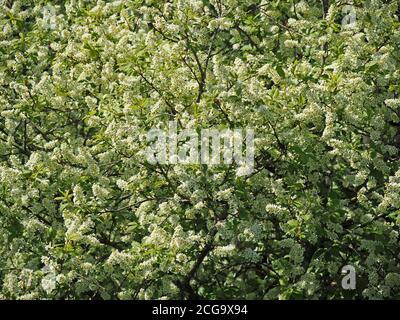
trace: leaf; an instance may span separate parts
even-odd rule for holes
[[[287,221],[288,226],[292,228],[292,229],[297,228],[299,224],[298,220],[294,219],[290,219],[292,220]]]
[[[281,66],[277,66],[275,70],[276,70],[276,71],[280,77],[285,78],[285,72]]]

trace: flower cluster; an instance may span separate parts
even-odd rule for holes
[[[343,26],[344,1],[178,1],[118,1],[77,0],[55,1],[20,0],[0,2],[0,299],[233,299],[352,298],[357,299],[400,298],[399,228],[400,222],[400,114],[399,1],[357,1],[355,24]],[[177,135],[187,129],[199,132],[204,129],[233,130],[237,128],[254,130],[254,167],[239,159],[214,166],[203,164],[150,163],[146,161],[147,134],[151,128],[166,128],[171,121],[177,124]],[[345,292],[340,286],[341,266],[351,264],[357,268],[357,289]]]

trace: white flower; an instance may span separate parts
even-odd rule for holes
[[[272,27],[271,25],[270,32],[273,34],[275,34],[279,32],[279,27],[275,25],[273,25]]]
[[[84,194],[82,188],[78,185],[76,185],[73,190],[73,194],[74,198],[73,199],[74,203],[78,205],[83,203],[85,199]]]
[[[246,248],[243,252],[241,252],[242,257],[248,262],[257,263],[260,259],[260,255],[256,252],[250,248]]]
[[[227,256],[231,254],[232,254],[235,249],[235,245],[231,244],[224,246],[217,246],[213,251],[216,256]]]
[[[61,50],[62,47],[60,43],[54,42],[50,44],[51,49],[55,50],[53,51],[57,51]]]
[[[98,184],[94,184],[92,187],[92,191],[94,196],[100,199],[104,199],[104,198],[108,197],[108,196],[110,192],[106,189],[102,187]]]
[[[41,158],[40,154],[36,152],[33,152],[30,157],[28,161],[25,165],[27,167],[31,169],[32,169],[40,162]]]
[[[50,294],[56,287],[56,276],[52,273],[48,273],[41,281],[41,285],[44,291],[48,294]]]
[[[85,99],[85,101],[88,106],[88,107],[93,109],[97,107],[97,99],[91,96],[86,96]]]
[[[298,41],[289,39],[290,40],[286,40],[284,43],[284,45],[288,48],[294,48],[298,46],[299,45]]]
[[[288,210],[279,205],[273,204],[267,204],[265,208],[265,210],[269,213],[275,214],[279,214],[283,213],[287,211]]]
[[[356,175],[354,181],[355,186],[359,186],[359,185],[363,184],[368,177],[369,171],[365,170],[360,170]]]
[[[187,261],[187,256],[184,254],[180,253],[176,255],[176,261],[180,263],[183,263]]]
[[[245,176],[251,174],[253,171],[253,166],[249,165],[248,163],[237,168],[236,173],[237,176]]]
[[[234,189],[232,188],[227,188],[227,189],[219,191],[216,195],[216,198],[219,200],[226,200],[230,199],[230,198],[233,194]]]
[[[386,105],[393,108],[397,108],[400,107],[400,99],[386,99],[385,102]]]
[[[120,179],[119,178],[116,182],[116,183],[119,189],[120,188],[122,190],[127,190],[129,185],[127,181]]]

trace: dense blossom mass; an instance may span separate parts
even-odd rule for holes
[[[54,1],[35,0],[0,0],[0,299],[307,299],[359,299],[400,298],[400,167],[400,1],[332,1],[146,0],[110,1],[78,0]],[[146,136],[152,128],[166,129],[170,121],[176,121],[178,132],[187,129],[254,129],[254,170],[250,173],[238,162],[215,164],[149,163],[143,153],[149,145]],[[341,269],[348,264],[356,270],[356,289],[343,290]]]

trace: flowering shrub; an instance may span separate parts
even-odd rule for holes
[[[231,299],[341,299],[400,298],[399,224],[400,204],[400,97],[400,1],[352,1],[356,21],[347,17],[344,1],[135,0],[130,1],[54,0],[1,0],[0,5],[0,222],[0,299]],[[143,152],[147,148],[146,133],[152,128],[165,128],[171,120],[177,122],[178,129],[253,128],[255,139],[254,172],[238,176],[236,163],[217,165],[148,163]],[[340,286],[343,265],[353,265],[358,275],[355,290],[345,290]]]

